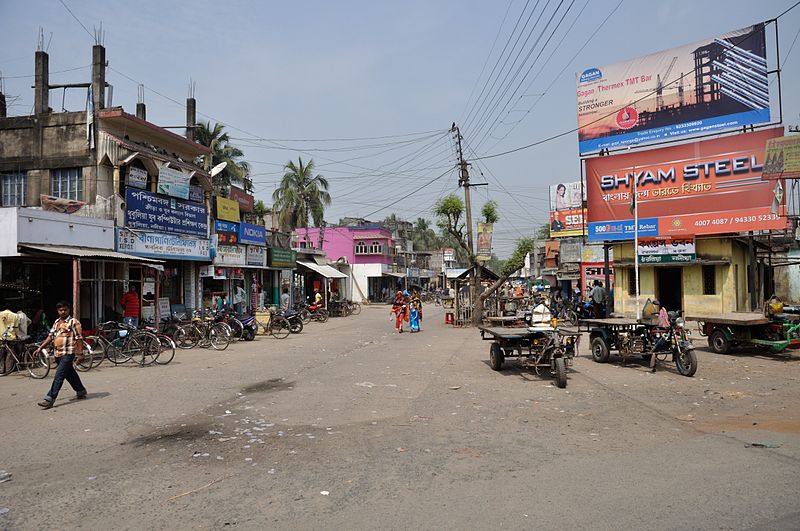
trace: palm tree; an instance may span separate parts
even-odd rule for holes
[[[289,232],[301,227],[306,227],[305,241],[308,241],[308,234],[309,216],[317,228],[323,223],[325,206],[331,205],[331,197],[328,191],[329,183],[321,174],[313,175],[315,165],[313,159],[304,164],[302,158],[298,158],[298,165],[291,160],[284,166],[285,172],[279,187],[273,194],[273,208],[279,212],[279,224],[282,230]]]
[[[418,218],[413,229],[413,240],[415,248],[419,250],[434,250],[438,245],[438,238],[435,232],[431,227],[431,223],[427,220],[423,218]]]
[[[216,123],[212,128],[209,122],[200,122],[195,130],[195,137],[198,143],[208,147],[212,150],[211,156],[205,156],[204,165],[207,171],[223,161],[227,163],[226,168],[213,177],[213,184],[216,191],[221,192],[233,183],[239,185],[248,192],[253,192],[252,181],[249,176],[250,170],[249,164],[245,161],[239,160],[245,155],[240,149],[230,144],[230,139],[222,124]]]

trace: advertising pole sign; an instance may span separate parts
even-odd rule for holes
[[[234,186],[230,186],[229,193],[229,199],[238,202],[242,212],[253,212],[254,208],[254,197],[246,192],[242,189]]]
[[[217,196],[216,199],[216,218],[229,221],[236,223],[240,221],[239,203],[229,199]]]
[[[787,137],[774,138],[767,141],[765,153],[765,159],[762,178],[767,179],[800,179],[800,136],[791,136]]]
[[[550,185],[550,236],[554,238],[572,236],[582,236],[585,232],[585,208],[583,208],[585,194],[580,181]]]
[[[157,231],[188,234],[208,238],[207,208],[201,204],[186,202],[172,198],[166,198],[146,191],[133,188],[126,188],[125,223],[128,228]]]
[[[786,225],[784,200],[773,213],[773,183],[760,178],[766,141],[781,134],[781,127],[761,131],[626,154],[586,159],[586,182],[588,210],[588,237],[589,241],[630,240],[634,239],[633,192],[635,178],[640,237],[682,236],[762,230],[783,229]]]
[[[768,123],[770,119],[770,102],[764,24],[759,24],[717,37],[607,66],[588,68],[576,76],[579,148],[580,154],[686,136],[691,136],[739,128],[745,125]]]
[[[266,246],[266,242],[267,232],[266,227],[242,222],[243,223],[239,223],[239,242],[254,245]]]
[[[639,240],[637,249],[640,264],[673,263],[688,263],[696,261],[696,253],[695,240],[691,237],[685,238],[643,238]]]
[[[485,260],[487,261],[491,259],[493,224],[489,223],[478,222],[477,225],[478,232],[477,239],[477,251],[476,256],[478,260]]]

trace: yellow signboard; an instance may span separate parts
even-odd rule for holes
[[[219,219],[238,223],[240,220],[239,202],[218,196],[216,198],[216,218]]]
[[[767,141],[765,152],[765,161],[763,165],[762,179],[779,179],[783,178],[794,179],[800,178],[800,136],[772,138]]]

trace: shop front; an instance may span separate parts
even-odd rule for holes
[[[273,246],[267,249],[267,270],[265,273],[265,279],[270,277],[273,283],[269,286],[265,283],[264,289],[265,301],[262,307],[266,307],[272,305],[279,305],[280,297],[284,290],[287,290],[292,298],[290,303],[293,307],[301,299],[296,296],[297,289],[293,289],[295,282],[293,272],[297,267],[297,252],[293,250]],[[271,297],[267,298],[269,291],[271,285]]]
[[[304,253],[303,259],[296,260],[298,268],[295,277],[295,297],[301,300],[313,300],[314,296],[317,291],[322,295],[326,305],[332,293],[340,293],[339,289],[343,289],[344,281],[348,276],[328,264],[324,255]]]

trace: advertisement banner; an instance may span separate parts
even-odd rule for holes
[[[585,211],[583,207],[585,196],[580,180],[575,182],[560,183],[550,186],[550,237],[582,236],[585,232]]]
[[[609,276],[610,286],[605,286],[605,271],[604,262],[587,262],[581,264],[581,285],[583,292],[584,298],[587,297],[595,280],[596,281],[602,282],[610,294],[613,289],[614,283],[613,263],[609,263]]]
[[[132,166],[128,166],[126,184],[133,187],[141,189],[146,189],[148,174],[146,170],[136,167]]]
[[[261,246],[249,245],[246,248],[246,265],[250,266],[259,267],[266,267],[266,248]]]
[[[800,179],[800,136],[785,137],[774,138],[767,141],[764,166],[762,174],[762,178],[767,179]]]
[[[240,210],[243,212],[253,212],[254,208],[254,197],[246,192],[242,189],[234,186],[230,186],[229,195],[229,199],[230,199],[239,203]]]
[[[215,266],[242,266],[246,265],[246,260],[245,247],[237,245],[218,245],[216,255],[213,260]]]
[[[128,228],[187,234],[208,238],[207,210],[205,205],[187,202],[172,198],[165,198],[149,192],[132,188],[126,188],[125,223]]]
[[[189,199],[189,183],[190,177],[187,173],[162,165],[159,169],[157,192],[163,194],[184,199]]]
[[[753,26],[694,43],[607,66],[588,68],[576,76],[579,148],[580,154],[673,138],[712,133],[770,121],[769,89],[764,24]]]
[[[728,233],[755,230],[783,229],[786,225],[784,202],[774,214],[771,209],[774,196],[773,183],[761,179],[762,162],[766,141],[781,134],[781,128],[767,130],[621,155],[598,157],[586,160],[586,183],[588,206],[588,239],[592,241],[613,240],[630,240],[634,239],[633,179],[636,179],[640,237],[679,236]]]
[[[640,239],[637,247],[640,264],[673,263],[688,263],[696,261],[696,248],[694,238],[689,237],[687,238],[648,238]]]
[[[268,266],[273,268],[284,269],[296,269],[296,252],[297,251],[279,248],[268,248]]]
[[[239,225],[239,241],[242,243],[262,246],[266,246],[267,236],[267,229],[263,226],[255,225],[242,222]]]
[[[216,199],[216,218],[237,223],[240,221],[239,204],[235,201],[217,196]]]
[[[158,233],[128,230],[123,228],[117,228],[116,249],[117,251],[138,256],[161,259],[175,259],[197,261],[209,261],[210,259],[208,239],[198,239]]]
[[[491,260],[493,225],[494,224],[488,223],[478,222],[477,225],[478,232],[477,239],[477,259],[482,260]]]
[[[196,185],[189,185],[189,196],[188,198],[190,201],[202,203],[204,202],[204,191],[200,186]]]
[[[239,224],[220,220],[215,220],[214,225],[217,238],[217,243],[223,245],[236,245],[239,241]]]

